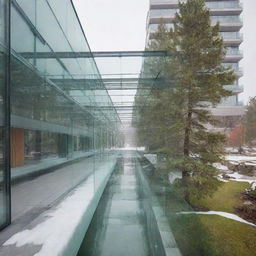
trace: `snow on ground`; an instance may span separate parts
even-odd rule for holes
[[[227,174],[227,175],[232,178],[228,179],[231,180],[239,182],[247,182],[251,184],[256,182],[256,178],[255,176],[253,177],[245,175],[240,174],[237,172],[233,172],[226,166],[220,163],[214,163],[213,166],[220,170],[220,173],[222,173],[218,175],[218,179],[221,181],[226,182],[229,180],[223,179],[222,174],[223,173]],[[235,155],[233,155],[229,154],[231,155],[225,155],[225,160],[234,165],[238,165],[243,164],[249,166],[256,166],[256,156]]]
[[[222,174],[219,174],[217,177],[218,180],[226,183],[229,181],[227,180],[222,178]]]
[[[251,184],[251,188],[254,190],[256,187],[256,177],[253,177],[240,174],[237,172],[233,172],[235,173],[228,173],[227,175],[232,178],[227,179],[223,179],[222,174],[219,174],[217,177],[218,180],[224,182],[228,182],[230,180],[240,182],[247,182]]]
[[[228,171],[229,170],[227,166],[223,165],[220,163],[214,163],[213,166],[214,167],[220,170],[224,171]]]
[[[225,160],[228,161],[235,163],[233,164],[241,163],[245,163],[247,165],[255,165],[256,167],[256,156],[252,156],[238,155],[229,155],[229,154],[225,156]]]
[[[180,171],[173,171],[169,173],[169,180],[172,185],[176,179],[182,179],[182,172]]]
[[[256,147],[249,147],[243,146],[243,151],[249,154],[255,154],[256,152]],[[238,148],[231,147],[227,147],[226,146],[225,151],[230,154],[235,154],[239,153],[239,152]]]
[[[238,172],[234,172],[234,173],[227,175],[233,178],[234,179],[240,179],[238,180],[242,179],[246,180],[250,180],[251,183],[255,178],[250,176],[242,175],[244,174],[239,174]]]
[[[256,227],[256,225],[253,223],[247,221],[234,214],[218,211],[214,211],[202,212],[198,211],[200,212],[181,212],[177,214],[191,214],[208,215],[216,215],[220,216],[237,221],[243,223]]]
[[[75,230],[79,224],[88,207],[93,199],[96,191],[102,185],[112,169],[113,169],[115,162],[114,158],[103,165],[80,186],[68,197],[53,210],[44,214],[45,220],[33,228],[22,231],[14,235],[4,243],[4,246],[14,245],[17,247],[21,247],[29,244],[42,245],[42,247],[39,252],[34,255],[37,256],[49,256],[49,251],[51,255],[62,255],[63,251],[73,235]],[[95,177],[97,174],[97,182],[95,182]]]
[[[118,148],[118,150],[123,151],[130,151],[128,150],[135,151],[145,151],[145,147],[133,147],[127,146],[123,148]]]
[[[225,150],[227,153],[238,153],[238,149],[236,148],[230,147],[226,147]]]
[[[247,182],[251,184],[255,183],[256,181],[256,177],[252,177],[240,174],[236,172],[235,172],[231,174],[229,174],[227,175],[231,177],[230,181],[231,180],[239,182]]]
[[[157,163],[157,154],[144,154],[144,156],[152,163],[150,164],[156,165]]]

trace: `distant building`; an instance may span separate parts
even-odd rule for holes
[[[238,48],[243,41],[243,37],[240,33],[240,29],[242,28],[243,24],[240,18],[243,9],[239,0],[228,0],[224,1],[216,0],[214,1],[210,0],[206,0],[206,5],[210,10],[211,17],[213,25],[219,22],[220,24],[220,30],[224,40],[224,42],[227,47],[227,55],[223,61],[223,65],[230,66],[236,71],[237,79],[233,85],[225,86],[236,94],[226,99],[216,108],[212,109],[213,114],[219,118],[217,119],[227,119],[235,125],[240,117],[244,114],[245,108],[238,100],[239,93],[243,92],[243,87],[239,83],[238,79],[242,76],[242,72],[239,66],[239,61],[244,57]],[[156,32],[161,21],[162,21],[166,24],[167,28],[173,27],[173,20],[178,9],[178,0],[150,0],[150,8],[148,13],[147,26],[147,35],[146,44],[147,46],[154,37],[154,32]],[[223,120],[224,124],[227,121]],[[186,0],[181,1],[185,2]]]

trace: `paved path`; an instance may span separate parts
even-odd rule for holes
[[[57,203],[69,192],[88,177],[99,166],[104,163],[104,157],[100,157],[100,154],[95,156],[89,157],[77,162],[54,171],[14,185],[12,185],[12,225],[6,228],[0,235],[0,245],[5,241],[13,234],[20,230],[24,227],[40,214]]]
[[[143,210],[140,202],[141,198],[136,173],[135,162],[136,152],[124,152],[122,158],[120,158],[119,163],[107,186],[86,236],[78,255],[81,256],[131,256],[144,256],[149,255],[148,242],[146,238],[145,221]]]

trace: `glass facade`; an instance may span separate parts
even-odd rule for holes
[[[9,167],[8,162],[9,158],[8,149],[9,151],[8,130],[8,93],[7,89],[9,84],[9,46],[9,1],[1,0],[0,3],[0,100],[0,163],[0,227],[6,226],[10,221],[10,207],[9,173]]]
[[[100,76],[93,58],[68,57],[65,53],[90,52],[89,47],[84,36],[70,1],[14,1],[12,7],[12,48],[13,52],[11,65],[12,79],[12,136],[20,139],[25,145],[22,153],[13,151],[12,160],[13,173],[15,168],[22,166],[26,163],[39,161],[40,163],[57,158],[70,159],[81,156],[86,152],[93,150],[93,123],[97,121],[108,123],[109,127],[104,125],[104,129],[111,127],[118,120],[114,110],[111,111],[111,100],[100,80]],[[102,113],[95,108],[103,102],[110,107],[108,113]],[[87,80],[91,80],[91,87],[88,91]],[[21,36],[25,38],[24,43],[20,43]],[[61,52],[63,56],[56,56]],[[20,74],[24,74],[21,80]],[[96,86],[100,89],[95,91]]]
[[[110,149],[122,144],[119,130],[120,120],[97,67],[71,1],[67,0],[50,1],[44,0],[31,1],[15,0],[10,3],[10,25],[8,21],[8,7],[10,2],[6,0],[0,0],[0,30],[1,72],[0,81],[1,89],[0,116],[1,120],[0,143],[1,166],[0,173],[0,226],[3,227],[12,220],[22,216],[33,208],[41,209],[56,200],[76,186],[93,173],[95,174],[95,185],[99,177],[93,172],[116,155]],[[36,188],[26,180],[43,174],[47,175],[39,181]],[[8,89],[10,93],[11,112],[8,113],[6,97]],[[73,164],[77,165],[78,161],[82,161],[85,167],[81,164],[77,169],[68,171],[71,167],[65,167]],[[50,173],[58,168],[65,168],[55,173],[56,177],[46,180]],[[10,62],[8,56],[9,30],[10,28]],[[34,198],[28,197],[32,190],[39,196]],[[11,151],[9,160],[8,137],[8,130]],[[11,183],[12,201],[8,194]],[[22,199],[20,190],[23,186],[24,192]],[[10,161],[11,172],[7,170]],[[12,181],[8,180],[9,173]],[[58,180],[59,186],[54,185]],[[10,211],[11,204],[12,216]],[[10,118],[10,124],[7,123]]]

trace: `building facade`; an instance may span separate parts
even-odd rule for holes
[[[45,173],[49,170],[101,152],[114,146],[118,136],[116,133],[119,122],[119,118],[114,108],[113,103],[104,85],[96,63],[93,57],[82,58],[78,56],[77,52],[92,56],[90,48],[71,0],[62,0],[46,1],[0,0],[0,129],[0,229],[11,223],[11,207],[12,203],[11,186],[14,182],[20,181],[32,175]],[[103,103],[108,111],[98,110]],[[74,183],[71,178],[70,184]],[[85,176],[79,180],[80,183]]]
[[[228,85],[225,87],[236,94],[224,100],[216,109],[212,109],[213,114],[219,117],[241,116],[244,112],[244,108],[238,99],[239,93],[243,92],[243,88],[239,83],[239,79],[242,75],[242,71],[239,66],[239,62],[243,57],[239,47],[243,40],[242,34],[240,32],[243,25],[242,21],[240,17],[243,9],[239,0],[206,0],[206,5],[210,10],[211,19],[213,25],[219,22],[221,35],[223,36],[224,42],[227,48],[227,53],[225,58],[223,61],[223,65],[232,67],[237,75],[237,79],[233,85]],[[147,26],[147,34],[146,45],[148,45],[153,38],[153,35],[161,21],[165,23],[167,28],[173,27],[173,20],[178,9],[178,0],[150,0],[150,8],[148,13]]]

